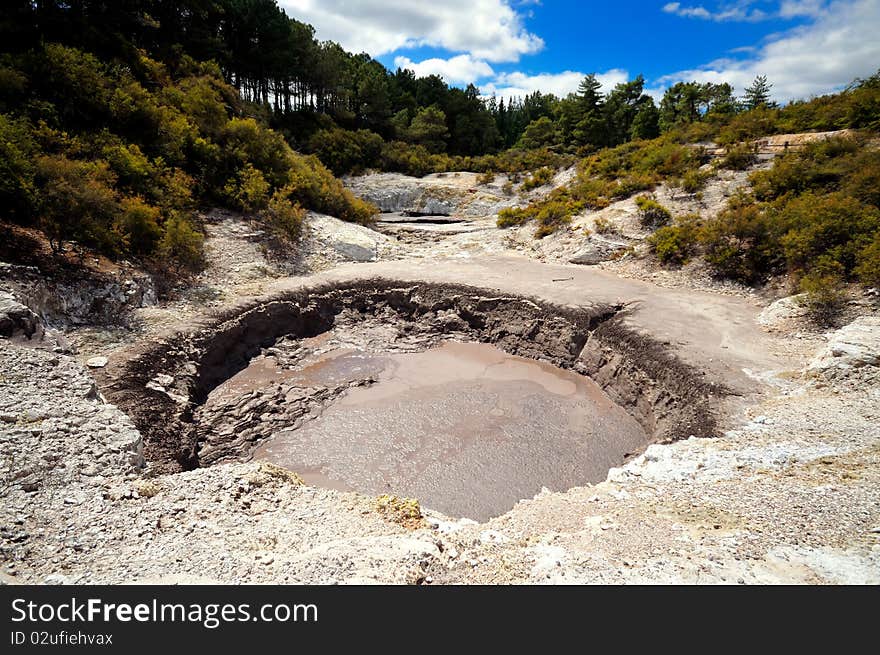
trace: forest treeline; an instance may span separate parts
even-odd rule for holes
[[[199,268],[202,235],[195,207],[217,205],[254,213],[282,238],[295,238],[307,208],[352,221],[368,223],[376,209],[352,196],[335,176],[372,168],[418,175],[451,170],[527,174],[526,185],[538,186],[558,167],[579,162],[577,181],[527,208],[502,214],[502,225],[537,220],[539,237],[551,233],[584,208],[598,208],[667,180],[695,193],[708,175],[698,151],[684,145],[710,140],[730,147],[729,162],[750,158],[739,144],[766,134],[847,128],[880,130],[880,87],[877,77],[857,81],[840,93],[778,106],[771,101],[771,82],[761,76],[740,93],[729,84],[683,82],[672,85],[657,103],[647,92],[641,75],[604,93],[595,75],[587,75],[576,91],[563,98],[537,92],[518,99],[484,98],[476,87],[453,88],[436,76],[419,77],[409,70],[390,71],[368,55],[348,53],[336,43],[317,40],[313,29],[282,11],[275,0],[9,0],[0,11],[0,215],[7,220],[41,227],[57,250],[71,242],[97,248],[110,255],[148,258],[181,271]],[[753,280],[780,267],[776,252],[769,265],[719,266],[720,273]],[[688,226],[659,233],[670,243],[694,233]],[[841,276],[857,275],[856,257],[848,255]],[[729,237],[736,248],[749,250],[753,237]],[[778,204],[809,187],[801,185],[773,200]],[[866,154],[864,172],[870,176],[873,159]]]
[[[60,43],[92,54],[102,61],[132,62],[140,52],[171,67],[184,56],[199,62],[214,61],[226,83],[236,89],[241,101],[259,109],[262,117],[298,151],[314,153],[338,175],[371,167],[416,174],[460,168],[476,170],[525,170],[561,162],[560,154],[581,154],[638,139],[652,138],[696,121],[717,126],[758,108],[774,112],[768,80],[759,78],[739,95],[730,84],[683,82],[670,87],[658,104],[647,92],[641,75],[602,94],[596,75],[587,75],[576,92],[562,98],[537,92],[515,99],[484,98],[473,84],[463,89],[448,85],[437,75],[418,77],[410,70],[390,71],[368,55],[348,53],[335,42],[318,40],[312,27],[286,15],[275,0],[216,0],[26,1],[6,2],[1,29],[5,47],[14,52],[28,52],[45,43]],[[852,123],[831,111],[800,116],[788,106],[791,130],[830,129]],[[746,127],[750,137],[777,122],[767,116]],[[505,152],[511,149],[532,152],[530,157]]]

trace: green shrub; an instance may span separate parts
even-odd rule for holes
[[[530,212],[522,208],[512,207],[514,208],[504,208],[499,212],[496,223],[499,228],[504,228],[523,225],[534,217]]]
[[[798,302],[807,309],[808,315],[815,323],[824,326],[832,324],[839,314],[845,303],[845,298],[843,276],[843,267],[829,258],[822,257],[816,264],[815,268],[800,280],[799,289],[805,296]]]
[[[495,179],[495,173],[491,171],[487,171],[477,176],[477,185],[487,185],[492,183]]]
[[[720,145],[727,146],[779,132],[778,123],[780,114],[779,110],[766,107],[760,107],[733,116],[728,124],[720,129],[716,139]]]
[[[544,167],[537,170],[521,184],[521,191],[528,191],[551,183],[555,175],[555,171],[548,167]]]
[[[705,259],[719,275],[750,284],[762,281],[769,275],[780,270],[784,261],[780,240],[781,226],[766,215],[759,206],[745,199],[734,198],[727,208],[714,219],[705,223],[700,233],[701,239],[706,251]]]
[[[379,135],[367,130],[351,131],[336,128],[320,130],[313,135],[308,142],[308,151],[314,154],[336,175],[342,175],[348,173],[362,173],[365,169],[375,167],[379,164],[384,142]]]
[[[28,219],[34,214],[36,198],[34,178],[35,174],[34,157],[37,151],[37,146],[30,132],[30,126],[25,119],[14,119],[0,113],[0,202],[4,210],[13,218]]]
[[[682,177],[680,183],[680,187],[686,194],[696,194],[704,188],[707,182],[713,175],[711,171],[702,171],[694,169],[686,172]]]
[[[652,251],[662,263],[680,265],[686,263],[697,251],[700,233],[700,215],[689,215],[682,218],[674,225],[659,227],[647,240]]]
[[[224,157],[235,164],[233,169],[238,170],[248,163],[258,170],[272,188],[284,186],[293,160],[296,156],[280,134],[265,127],[252,118],[233,118],[225,126],[219,138]]]
[[[867,151],[863,154],[859,154],[859,144],[853,139],[835,138],[809,144],[802,151],[790,153],[776,158],[772,169],[752,173],[749,178],[756,197],[760,200],[773,200],[791,194],[797,194],[809,191],[831,192],[840,188],[842,180],[849,177],[861,169],[870,170],[876,166],[877,159],[870,156]]]
[[[229,180],[224,188],[224,193],[230,205],[244,212],[253,212],[265,208],[269,197],[270,186],[261,172],[250,163],[246,163],[244,167],[239,171],[235,177]]]
[[[104,147],[101,152],[102,157],[106,160],[117,177],[119,184],[136,193],[144,194],[151,190],[154,178],[157,174],[156,168],[136,144],[127,144],[123,142],[118,142]]]
[[[576,178],[567,186],[567,192],[574,198],[584,203],[584,206],[595,209],[600,209],[606,207],[610,202],[611,190],[617,187],[616,182],[611,182],[607,180],[597,178],[589,177],[582,172],[579,172]]]
[[[719,160],[718,165],[720,168],[732,170],[744,170],[750,167],[757,161],[757,157],[754,147],[749,144],[739,144],[727,148],[724,157]]]
[[[40,189],[39,206],[40,227],[46,235],[53,250],[61,251],[65,242],[74,241],[97,248],[108,254],[113,254],[121,250],[122,242],[112,228],[119,209],[116,192],[114,188],[115,178],[105,161],[88,162],[71,160],[63,156],[42,156],[36,160],[36,179]]]
[[[849,276],[856,266],[858,254],[880,231],[880,209],[864,204],[856,199],[837,192],[820,197],[810,191],[788,202],[773,218],[787,229],[780,243],[790,269],[797,271],[809,271],[820,258],[826,257],[840,265],[843,275]]]
[[[123,236],[126,251],[137,256],[149,255],[153,253],[162,235],[162,231],[160,227],[161,213],[160,208],[149,205],[141,197],[128,197],[121,201],[121,212],[117,220],[117,229]]]
[[[702,150],[676,143],[667,136],[647,141],[634,141],[612,148],[604,149],[585,159],[581,165],[581,170],[588,176],[597,176],[610,180],[627,177],[650,179],[652,188],[661,179],[683,176],[687,171],[700,167],[706,155]]]
[[[864,203],[880,208],[880,150],[866,149],[851,159],[850,170],[842,181],[841,190],[848,195],[852,196]]]
[[[535,238],[543,238],[553,233],[563,226],[571,223],[573,211],[572,205],[561,200],[552,200],[542,205],[536,216],[538,224],[538,228],[535,233]]]
[[[417,177],[421,177],[433,172],[437,172],[435,162],[431,154],[423,146],[413,145],[398,141],[393,141],[385,144],[382,148],[380,156],[380,166],[382,170],[401,173]]]
[[[610,196],[615,199],[625,199],[639,192],[653,190],[657,183],[657,179],[651,175],[637,174],[624,177],[618,180],[617,184],[610,187]]]
[[[268,226],[279,236],[285,239],[293,241],[299,238],[306,212],[303,208],[289,200],[290,190],[284,187],[274,193],[262,215]]]
[[[287,182],[283,186],[289,199],[309,209],[334,216],[346,221],[368,225],[379,211],[376,207],[356,197],[313,156],[295,156],[291,159]]]
[[[639,196],[634,200],[638,209],[640,221],[643,227],[655,228],[669,223],[672,217],[670,211],[655,200],[647,196]]]
[[[857,257],[857,265],[855,269],[855,274],[858,280],[866,286],[880,288],[880,231],[874,235],[872,241],[862,248]]]
[[[188,219],[179,213],[174,213],[168,219],[165,224],[162,237],[159,244],[159,253],[179,274],[196,272],[202,269],[204,265],[204,254],[203,250],[204,238],[202,234],[196,230]]]

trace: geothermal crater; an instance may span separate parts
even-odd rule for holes
[[[258,299],[206,318],[159,343],[143,346],[122,364],[106,369],[100,380],[105,395],[129,413],[144,435],[146,457],[155,471],[172,471],[249,458],[265,459],[293,470],[314,485],[372,494],[387,493],[418,497],[425,505],[448,514],[484,520],[547,487],[556,491],[604,479],[608,469],[653,442],[677,436],[708,436],[716,429],[710,401],[724,391],[703,381],[701,373],[680,362],[660,345],[626,326],[626,307],[600,304],[569,308],[460,285],[370,280],[294,291]]]

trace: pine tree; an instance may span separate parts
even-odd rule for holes
[[[763,75],[759,75],[754,80],[750,86],[745,89],[745,94],[743,99],[743,103],[747,110],[755,109],[759,107],[774,107],[777,105],[771,101],[770,95],[770,91],[772,84],[768,83],[767,77]]]
[[[583,79],[578,88],[578,93],[575,99],[573,116],[574,122],[572,133],[576,142],[581,145],[599,146],[606,145],[608,138],[607,122],[604,113],[604,98],[600,91],[601,85],[594,74],[589,74]]]
[[[660,135],[659,124],[659,112],[653,100],[649,96],[646,101],[641,104],[633,120],[630,130],[629,138],[636,139],[652,139]]]

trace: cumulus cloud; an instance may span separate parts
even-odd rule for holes
[[[394,59],[394,65],[399,68],[412,70],[417,76],[440,75],[447,83],[454,84],[460,83],[465,84],[474,83],[481,79],[494,75],[494,70],[487,62],[474,58],[468,54],[463,54],[448,59],[436,58],[427,59],[419,62],[415,62],[404,56],[399,56]]]
[[[532,75],[520,72],[501,73],[489,83],[481,86],[482,93],[486,96],[494,95],[501,98],[523,97],[535,91],[554,94],[563,97],[576,90],[586,74],[582,72],[572,71],[565,71],[560,73],[543,73]],[[610,91],[616,84],[626,82],[629,78],[627,71],[620,69],[613,69],[595,76],[602,86],[603,93]]]
[[[817,11],[814,22],[771,37],[757,49],[753,56],[742,59],[728,59],[718,60],[697,69],[681,71],[665,76],[658,81],[662,84],[670,84],[677,81],[728,82],[740,90],[749,85],[756,75],[766,75],[774,85],[772,92],[775,98],[782,101],[805,98],[838,90],[847,82],[857,77],[866,77],[876,72],[880,58],[880,40],[876,37],[880,26],[880,3],[876,0],[838,0]],[[801,8],[804,12],[810,3],[800,2]]]
[[[543,39],[525,29],[521,16],[509,0],[445,0],[441,2],[413,2],[409,0],[360,0],[354,3],[343,0],[280,0],[280,4],[294,17],[315,27],[318,38],[336,41],[349,51],[366,52],[375,57],[401,49],[425,46],[441,48],[453,52],[469,53],[474,59],[492,62],[515,62],[523,55],[535,53],[544,47]]]

